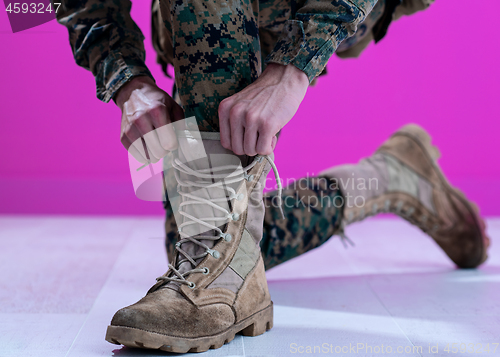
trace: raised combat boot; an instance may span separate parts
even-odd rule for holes
[[[168,155],[175,177],[174,189],[168,189],[168,195],[176,216],[180,238],[176,244],[176,255],[168,270],[140,301],[119,311],[115,314],[107,331],[106,340],[114,344],[182,353],[189,352],[201,352],[220,347],[234,338],[238,332],[246,336],[258,336],[273,327],[273,306],[268,289],[264,266],[259,244],[263,230],[264,204],[262,198],[265,179],[271,168],[278,173],[270,156],[239,157],[222,147],[219,133],[178,131],[179,150]]]
[[[431,144],[431,137],[424,129],[414,124],[410,124],[401,128],[379,147],[375,154],[362,160],[358,164],[338,166],[324,171],[320,175],[335,179],[344,197],[344,210],[342,226],[346,225],[383,212],[394,213],[415,225],[432,237],[459,268],[475,268],[487,259],[487,249],[490,243],[485,231],[485,222],[481,219],[477,206],[466,198],[462,192],[450,184],[436,162],[440,155],[438,149]]]

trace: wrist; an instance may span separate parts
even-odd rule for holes
[[[276,63],[268,63],[264,72],[262,73],[274,78],[278,79],[278,81],[284,81],[289,82],[293,85],[296,85],[302,87],[309,87],[309,81],[306,73],[301,70],[292,64],[285,65]]]
[[[123,104],[129,99],[131,94],[134,90],[143,88],[147,86],[152,86],[156,85],[154,80],[151,77],[143,75],[145,76],[140,76],[134,77],[129,81],[122,86],[115,95],[113,99],[114,99],[117,106],[121,109],[123,108]]]
[[[284,67],[286,67],[285,71],[287,75],[300,85],[307,86],[309,85],[309,80],[307,74],[294,65],[293,64],[289,64]]]

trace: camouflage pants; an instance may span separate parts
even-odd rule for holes
[[[214,1],[189,1],[162,0],[153,4],[153,39],[159,62],[164,66],[165,74],[167,65],[173,65],[180,103],[184,109],[186,117],[196,116],[200,130],[219,131],[217,112],[219,103],[225,98],[243,89],[257,79],[263,69],[263,60],[273,48],[285,22],[293,16],[292,0],[228,0],[224,2]],[[338,230],[341,218],[341,193],[335,188],[331,188],[326,178],[304,178],[286,188],[283,193],[285,219],[281,220],[276,204],[272,204],[276,194],[270,192],[265,198],[266,210],[261,247],[266,269],[275,266],[321,245]],[[166,248],[171,262],[178,235],[175,220],[168,202],[166,207]],[[383,11],[384,0],[365,21],[368,25],[374,23]],[[359,42],[367,32],[366,28],[349,41],[351,45]]]

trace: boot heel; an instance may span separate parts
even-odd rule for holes
[[[271,329],[273,326],[273,307],[272,305],[267,308],[254,316],[253,323],[245,328],[240,332],[244,336],[252,336],[252,337],[260,335]]]
[[[432,139],[426,131],[421,127],[415,124],[408,124],[399,129],[395,134],[399,133],[408,135],[419,141],[425,148],[433,160],[436,161],[441,155],[439,149],[431,143]]]

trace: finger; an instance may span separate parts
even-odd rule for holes
[[[231,145],[233,153],[237,155],[244,155],[245,153],[243,146],[244,138],[244,128],[240,123],[232,125],[231,126]]]
[[[153,163],[157,162],[168,153],[161,147],[158,136],[156,133],[152,123],[153,123],[153,116],[149,112],[142,115],[139,119],[135,120],[133,126],[135,126],[140,133],[145,143],[145,149],[144,147],[144,143],[142,143],[144,149],[148,151],[146,154]],[[158,116],[158,111],[153,115]],[[142,145],[139,141],[137,145]]]
[[[254,125],[250,124],[250,126],[245,126],[244,133],[244,141],[243,143],[244,153],[249,156],[255,156],[257,153],[256,148],[258,135],[257,134],[257,129]]]
[[[154,163],[158,162],[162,158],[168,153],[161,145],[159,140],[159,136],[156,129],[151,131],[143,136],[144,140],[149,151],[151,161]]]
[[[155,130],[159,139],[160,144],[163,149],[167,151],[171,151],[176,149],[178,145],[177,138],[174,129],[173,124],[168,124],[163,126],[156,129]]]
[[[170,114],[168,114],[168,109],[166,105],[158,105],[148,111],[146,120],[152,123],[157,139],[148,136],[148,140],[146,140],[149,145],[155,145],[150,147],[156,157],[167,155],[163,151],[174,149],[177,145],[175,134],[170,124],[171,124]],[[156,146],[156,140],[159,144],[159,147]],[[144,134],[149,135],[150,133]]]
[[[147,156],[143,146],[141,138],[142,138],[141,134],[137,128],[134,125],[130,124],[129,125],[125,131],[125,134],[128,139],[133,147],[138,151],[145,160],[147,160]]]
[[[244,129],[243,124],[245,117],[245,111],[246,105],[238,103],[234,105],[230,112],[230,116],[229,120],[230,124],[231,150],[237,155],[244,155],[243,140],[244,142]]]
[[[229,117],[230,112],[231,108],[231,101],[228,97],[220,103],[218,111],[219,117],[219,124],[220,130],[221,144],[225,149],[231,150],[231,131]]]
[[[273,153],[275,149],[277,144],[277,136],[275,135],[272,139],[272,145],[271,143],[272,149]]]
[[[160,143],[165,150],[170,151],[175,150],[178,146],[177,137],[175,133],[175,128],[173,124],[175,122],[177,122],[185,118],[184,111],[181,106],[172,100],[172,105],[169,112],[169,116],[167,119],[167,125],[157,128],[158,132],[158,135],[160,139]]]
[[[143,163],[147,163],[147,159],[134,147],[126,135],[123,135],[121,139],[122,144],[123,144],[128,151],[138,162]]]
[[[256,147],[256,150],[259,155],[269,155],[272,153],[273,149],[272,143],[273,139],[276,136],[269,130],[259,130],[258,135],[259,135]]]
[[[154,163],[158,162],[160,158],[156,157],[151,150],[145,140],[144,137],[141,137],[140,140],[146,153],[146,157],[148,161]]]

